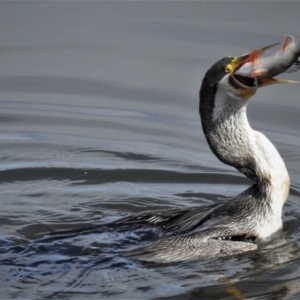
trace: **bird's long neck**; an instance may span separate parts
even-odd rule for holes
[[[229,99],[229,96],[221,89],[217,89],[213,103],[202,97],[200,100],[200,112],[203,130],[211,149],[218,158],[223,162],[236,168],[253,181],[257,187],[258,193],[264,198],[270,199],[276,203],[282,207],[288,196],[290,182],[287,170],[281,157],[272,143],[261,133],[253,130],[249,124],[246,113],[246,101],[233,99]]]

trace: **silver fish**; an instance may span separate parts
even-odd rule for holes
[[[248,60],[236,71],[236,75],[237,74],[254,78],[258,78],[262,79],[266,78],[270,78],[284,72],[292,72],[297,71],[300,67],[299,59],[300,53],[300,37],[296,40],[290,35],[285,36],[283,45],[281,50],[271,56],[263,57],[264,49],[254,49],[250,54]],[[294,82],[292,81],[283,81],[286,82]]]
[[[289,73],[296,72],[300,70],[300,62],[299,58],[298,58],[289,69],[286,70],[285,73]]]

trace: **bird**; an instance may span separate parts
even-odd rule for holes
[[[283,81],[272,77],[265,78],[242,76],[237,71],[242,65],[249,62],[250,53],[237,57],[224,57],[212,65],[204,75],[199,94],[199,111],[204,135],[211,150],[220,161],[235,168],[251,180],[253,184],[243,192],[228,200],[205,205],[181,209],[147,211],[128,216],[113,222],[113,226],[154,226],[163,230],[164,235],[156,241],[148,245],[129,250],[123,250],[122,255],[134,258],[139,260],[164,263],[200,259],[206,257],[220,257],[239,254],[257,250],[259,241],[268,239],[282,228],[282,209],[289,195],[290,179],[285,163],[276,148],[264,134],[251,128],[246,113],[247,105],[252,96],[257,92],[258,88]],[[298,66],[299,62],[291,61],[290,66],[294,65]],[[261,49],[266,50],[269,46]]]

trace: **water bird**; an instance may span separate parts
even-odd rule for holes
[[[248,251],[256,250],[258,241],[266,239],[281,229],[282,225],[282,208],[289,196],[290,178],[284,162],[275,147],[264,134],[252,129],[247,119],[246,108],[250,98],[254,95],[259,87],[265,86],[276,83],[286,82],[271,76],[271,70],[276,69],[283,72],[295,64],[300,52],[294,57],[290,56],[284,68],[279,66],[280,62],[280,56],[274,57],[264,67],[267,71],[263,72],[263,76],[251,76],[256,67],[250,60],[251,52],[238,57],[225,57],[215,63],[206,73],[203,79],[199,94],[199,110],[203,131],[211,150],[221,162],[234,167],[247,177],[253,181],[253,185],[240,194],[229,200],[201,206],[183,209],[161,210],[143,212],[115,221],[112,225],[125,226],[157,226],[165,232],[165,236],[152,244],[139,248],[123,252],[124,255],[136,258],[143,261],[168,262],[196,259],[211,256],[217,257],[238,254]],[[251,74],[237,72],[246,64],[251,64]],[[267,46],[259,50],[263,52],[271,46]]]

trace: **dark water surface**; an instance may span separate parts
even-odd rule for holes
[[[136,212],[155,209],[188,207],[228,199],[247,188],[251,183],[234,169],[220,163],[209,150],[202,132],[198,114],[198,93],[201,80],[206,70],[218,59],[227,55],[239,55],[254,48],[281,41],[285,34],[299,35],[299,2],[142,2],[0,2],[0,126],[1,155],[0,160],[1,203],[0,222],[0,299],[293,299],[300,297],[300,107],[299,84],[271,86],[259,91],[249,104],[249,118],[252,126],[266,134],[276,146],[286,162],[291,178],[291,192],[283,212],[284,228],[276,237],[262,245],[258,251],[234,257],[168,264],[147,264],[121,257],[116,251],[147,243],[160,232],[148,229],[120,231],[107,228],[54,238],[48,233],[97,225]],[[289,74],[286,78],[300,80],[300,74]]]

